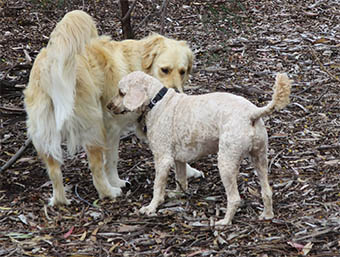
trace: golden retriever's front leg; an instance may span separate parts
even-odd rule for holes
[[[125,125],[123,119],[116,118],[114,119],[109,115],[105,112],[105,120],[104,118],[106,133],[107,133],[106,140],[107,140],[105,154],[105,170],[107,178],[111,186],[120,188],[125,186],[129,182],[119,178],[117,167],[118,163],[119,156],[118,151],[121,131]]]
[[[44,154],[40,154],[41,157],[45,163],[46,164],[49,176],[52,182],[53,190],[53,196],[50,200],[49,205],[53,206],[66,204],[66,205],[70,204],[65,195],[65,190],[63,184],[63,180],[62,173],[60,168],[61,164],[56,160],[50,156],[48,156]]]
[[[87,149],[90,168],[92,172],[93,178],[93,182],[101,199],[107,197],[112,199],[118,196],[122,193],[121,189],[117,187],[112,187],[108,180],[104,171],[104,160],[103,156],[104,154],[104,150],[102,147],[96,146],[87,146],[86,149]]]
[[[141,214],[151,215],[155,213],[157,208],[160,204],[164,202],[166,184],[168,176],[172,163],[171,159],[167,158],[155,158],[155,165],[156,173],[153,191],[153,198],[150,204],[141,208],[140,211]]]

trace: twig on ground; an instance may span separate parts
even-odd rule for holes
[[[24,152],[32,142],[32,140],[31,139],[27,139],[24,144],[12,158],[0,168],[0,172],[1,172],[9,168],[13,163],[17,161]],[[121,137],[120,140],[123,140],[128,138],[132,136],[134,134],[132,133],[129,134]]]
[[[161,9],[161,23],[160,34],[163,35],[164,33],[165,24],[165,20],[167,5],[168,0],[167,2],[167,0],[163,0],[162,6]]]
[[[273,157],[268,168],[268,173],[272,172],[271,171],[271,168],[273,164],[276,159],[285,149],[284,149],[280,151],[274,156],[274,159]]]
[[[0,172],[5,170],[11,166],[24,152],[32,142],[32,141],[30,138],[26,140],[25,143],[13,157],[12,155],[12,157],[6,164],[1,167]]]
[[[177,179],[175,180],[177,185],[179,185],[179,187],[182,193],[188,197],[191,197],[191,194],[187,193],[183,188],[182,186]]]
[[[90,206],[96,208],[98,208],[91,203],[85,199],[80,196],[78,192],[78,184],[76,184],[75,187],[75,193],[78,198],[79,199],[83,202],[84,202]]]
[[[340,149],[340,144],[335,144],[333,145],[322,145],[317,147],[316,149],[319,150],[327,150],[336,149]]]
[[[340,79],[325,68],[325,67],[322,63],[318,56],[317,55],[316,51],[310,46],[309,45],[309,49],[311,53],[315,59],[318,63],[321,69],[325,72],[333,79],[339,82],[340,82]]]

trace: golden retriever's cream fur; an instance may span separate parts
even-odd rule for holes
[[[115,197],[121,194],[121,188],[126,182],[118,178],[117,168],[119,137],[123,129],[136,121],[136,114],[118,115],[112,115],[107,112],[106,106],[110,99],[118,94],[117,85],[121,78],[133,71],[143,71],[159,79],[165,86],[182,91],[184,84],[187,80],[192,67],[193,55],[185,41],[178,41],[155,34],[140,40],[128,40],[117,42],[106,36],[98,36],[95,23],[89,15],[82,11],[72,11],[65,15],[52,32],[47,47],[42,49],[35,61],[31,72],[28,86],[25,92],[25,104],[28,115],[27,123],[29,136],[46,165],[53,185],[53,195],[50,204],[65,204],[69,203],[65,195],[60,167],[63,161],[61,143],[66,141],[70,153],[74,153],[78,146],[84,146],[88,155],[90,168],[93,174],[93,180],[100,197]]]

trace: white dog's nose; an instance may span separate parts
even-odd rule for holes
[[[107,107],[112,113],[117,114],[122,114],[126,111],[124,110],[122,110],[124,109],[117,106],[112,102],[110,102],[107,106]]]

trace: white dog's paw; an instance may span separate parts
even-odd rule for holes
[[[113,199],[114,199],[122,194],[122,190],[120,188],[116,187],[110,187],[104,192],[100,192],[99,195],[100,199],[108,198]]]
[[[259,217],[260,220],[268,220],[273,219],[274,215],[274,213],[272,212],[267,212],[269,213],[263,212]]]
[[[186,173],[188,178],[192,177],[197,178],[201,177],[204,178],[205,178],[204,173],[194,168],[187,164],[186,167]]]
[[[144,206],[138,211],[142,214],[144,214],[148,216],[152,216],[156,215],[156,208],[152,207],[154,206],[147,205],[149,206]]]
[[[224,226],[231,225],[231,220],[225,218],[225,219],[220,220],[215,223],[215,226],[223,227]]]

